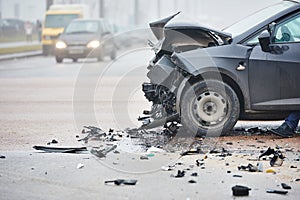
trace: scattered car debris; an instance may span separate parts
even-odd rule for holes
[[[199,173],[195,172],[190,175],[196,177],[199,175],[197,174]]]
[[[185,171],[183,170],[178,170],[177,175],[173,177],[177,178],[181,178],[185,176]]]
[[[114,183],[116,185],[122,185],[120,184],[129,185],[136,185],[137,182],[138,181],[133,179],[129,180],[121,179],[118,179],[114,180],[107,181],[103,182],[106,184],[110,183]]]
[[[238,166],[238,170],[242,170],[252,172],[258,172],[259,171],[257,166],[255,166],[250,163],[246,166],[242,166],[244,165]]]
[[[33,149],[39,150],[50,153],[81,153],[88,150],[87,149],[86,147],[60,147],[54,146],[56,147],[50,146],[40,146],[36,145],[32,147],[35,148]]]
[[[84,167],[84,164],[80,163],[77,165],[77,169],[80,169]]]
[[[280,150],[276,150],[276,151],[273,149],[269,147],[268,149],[259,156],[259,159],[265,156],[273,155],[272,159],[270,160],[270,164],[272,167],[275,166],[281,166],[283,163],[284,158],[285,158],[283,154],[282,154]]]
[[[194,180],[189,180],[188,183],[198,183]]]
[[[164,150],[163,149],[152,146],[147,150],[147,153],[162,153],[166,151]]]
[[[4,155],[0,155],[0,159],[5,159],[6,157]]]
[[[191,155],[198,154],[202,153],[202,150],[199,148],[195,149],[191,149],[180,154],[182,156]]]
[[[235,175],[237,174],[233,175],[233,177],[242,178],[244,176],[240,175]]]
[[[59,142],[55,139],[52,139],[52,141],[47,143],[47,145],[56,144]]]
[[[79,141],[83,141],[87,143],[89,139],[99,140],[101,137],[105,137],[107,134],[101,129],[97,127],[91,126],[84,126],[84,129],[82,131],[83,134],[86,134],[87,132],[87,136],[83,138],[78,140]]]
[[[165,167],[167,166],[163,166],[160,168],[164,171],[169,171],[174,170],[176,166],[174,165],[171,166],[170,164],[169,166]]]
[[[148,160],[150,158],[147,156],[140,156],[140,160]]]
[[[234,196],[247,196],[249,195],[249,191],[252,189],[246,186],[238,185],[236,185],[232,187],[233,195]]]
[[[266,173],[271,173],[276,174],[276,171],[272,168],[268,168],[267,170],[266,168]]]
[[[270,193],[281,194],[285,194],[284,195],[288,193],[288,191],[278,190],[269,189],[265,192]]]
[[[281,183],[282,188],[284,189],[288,189],[288,190],[292,189],[291,186],[290,186],[285,183]]]
[[[109,152],[114,151],[117,147],[117,145],[113,145],[113,146],[102,149],[100,149],[93,147],[90,152],[94,155],[100,158],[106,157],[106,156]]]

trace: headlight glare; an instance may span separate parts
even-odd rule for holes
[[[58,49],[62,49],[67,47],[66,43],[62,41],[58,41],[56,44],[56,48]]]
[[[94,40],[90,42],[89,42],[87,46],[89,48],[96,48],[100,46],[100,42],[98,40]]]

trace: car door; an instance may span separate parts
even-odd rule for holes
[[[266,53],[262,51],[259,45],[254,47],[249,59],[249,86],[251,103],[252,109],[257,110],[300,110],[300,77],[300,15],[299,13],[278,22],[274,31],[272,46],[276,49],[273,51]]]
[[[246,45],[254,45],[254,46],[249,57],[248,70],[249,96],[251,104],[251,109],[256,110],[266,110],[270,109],[270,102],[274,100],[280,100],[280,82],[276,80],[280,80],[280,70],[278,65],[273,65],[267,58],[268,54],[265,52],[263,52],[258,42],[258,37],[261,32],[260,30]]]
[[[273,103],[275,107],[281,110],[300,110],[300,12],[282,21],[277,23],[275,27],[273,39],[273,44],[280,50],[273,52],[267,53],[267,59],[270,64],[275,66],[279,68],[280,78],[278,81],[280,82],[280,101],[274,102]]]

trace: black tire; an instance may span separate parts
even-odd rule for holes
[[[57,63],[62,63],[63,59],[63,58],[56,56],[55,58]]]
[[[48,56],[50,53],[50,51],[48,47],[44,45],[42,47],[42,53],[44,56]]]
[[[184,94],[180,103],[181,107],[181,121],[182,125],[195,135],[200,136],[214,137],[222,135],[226,135],[233,128],[237,121],[239,117],[240,111],[240,105],[239,100],[234,90],[227,84],[217,80],[205,80],[197,83],[188,88]]]
[[[116,54],[116,49],[113,49],[113,50],[110,55],[111,60],[115,60],[117,55]]]
[[[98,62],[103,61],[104,57],[103,53],[103,49],[98,55],[97,57],[97,61],[100,61]]]

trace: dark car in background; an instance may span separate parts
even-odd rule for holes
[[[152,45],[156,54],[148,67],[149,71],[147,75],[151,82],[143,84],[143,90],[147,99],[153,103],[151,110],[147,112],[150,116],[148,123],[144,123],[144,127],[152,127],[160,121],[166,122],[175,121],[180,123],[189,131],[199,135],[216,136],[228,133],[234,126],[238,119],[283,119],[289,112],[300,109],[300,4],[296,1],[286,0],[259,11],[221,31],[214,30],[197,24],[173,23],[168,23],[175,15],[150,24],[153,32],[159,41],[157,45]]]
[[[59,37],[57,42],[56,42],[54,54],[57,62],[60,63],[62,62],[64,58],[69,58],[76,62],[80,58],[97,58],[99,62],[101,60],[106,56],[108,56],[112,59],[115,59],[116,55],[116,48],[111,27],[104,19],[75,19],[66,27],[64,31]]]

